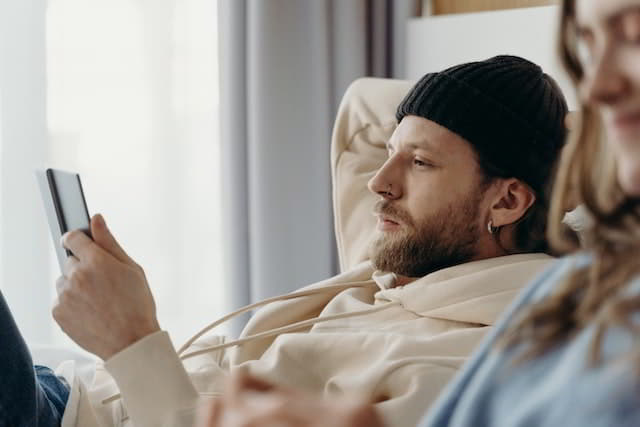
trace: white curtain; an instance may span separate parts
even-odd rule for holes
[[[345,88],[355,79],[362,76],[403,77],[404,39],[407,18],[416,13],[419,1],[409,0],[220,0],[221,68],[221,129],[224,210],[225,236],[225,263],[233,305],[239,306],[331,276],[337,271],[331,202],[329,151],[331,131],[337,107]],[[233,325],[236,332],[243,326],[240,320]]]
[[[0,218],[0,287],[9,303],[15,308],[16,320],[30,339],[45,342],[51,339],[52,330],[49,309],[50,293],[53,285],[49,279],[49,248],[48,233],[34,177],[33,170],[45,160],[47,153],[45,65],[45,0],[10,1],[4,0],[0,2]]]
[[[218,103],[217,0],[54,0],[5,2],[3,8],[18,9],[32,23],[27,29],[17,23],[3,30],[16,51],[12,59],[6,51],[0,58],[22,62],[20,70],[0,81],[0,90],[25,91],[32,111],[21,111],[15,134],[21,136],[18,141],[4,129],[2,141],[2,192],[0,198],[2,217],[2,288],[28,340],[46,343],[64,343],[63,335],[54,325],[48,312],[54,295],[54,279],[59,273],[33,176],[33,168],[46,166],[78,171],[82,178],[90,212],[101,212],[122,244],[144,268],[157,302],[160,322],[178,343],[211,319],[223,313],[228,305],[221,263]],[[16,88],[14,79],[36,82],[37,94],[26,86]],[[8,103],[20,103],[24,94],[9,94]],[[2,103],[2,122],[13,122]],[[38,61],[25,62],[24,55],[39,57]]]

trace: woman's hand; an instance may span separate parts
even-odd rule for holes
[[[322,426],[343,427],[383,427],[382,422],[372,405],[352,399],[328,400],[298,391],[277,387],[243,374],[232,377],[223,397],[214,400],[201,418],[199,427],[318,427]]]

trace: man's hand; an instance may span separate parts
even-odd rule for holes
[[[95,215],[91,220],[92,240],[81,231],[72,231],[62,236],[62,244],[75,255],[68,258],[63,270],[63,275],[56,282],[58,297],[52,311],[54,319],[60,326],[77,344],[105,360],[132,344],[150,334],[160,330],[156,317],[156,308],[142,268],[133,261],[119,245],[108,229],[101,215]]]
[[[372,405],[350,399],[326,400],[319,397],[274,386],[246,375],[235,375],[231,380],[225,391],[224,396],[213,401],[200,420],[199,427],[318,427],[322,426],[343,427],[383,427],[382,422]]]

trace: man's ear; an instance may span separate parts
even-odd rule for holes
[[[534,204],[536,197],[532,189],[521,181],[513,177],[508,179],[500,180],[495,200],[490,209],[490,219],[494,227],[503,227],[514,223],[524,216],[528,209]]]

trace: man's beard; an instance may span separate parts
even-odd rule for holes
[[[370,249],[371,260],[376,269],[391,272],[408,277],[422,277],[437,270],[470,261],[474,256],[476,244],[480,236],[477,225],[481,193],[476,196],[448,206],[437,213],[416,223],[404,212],[395,207],[390,200],[382,200],[376,203],[374,211],[387,215],[393,220],[397,220],[404,229],[394,232],[382,232],[371,242]]]

